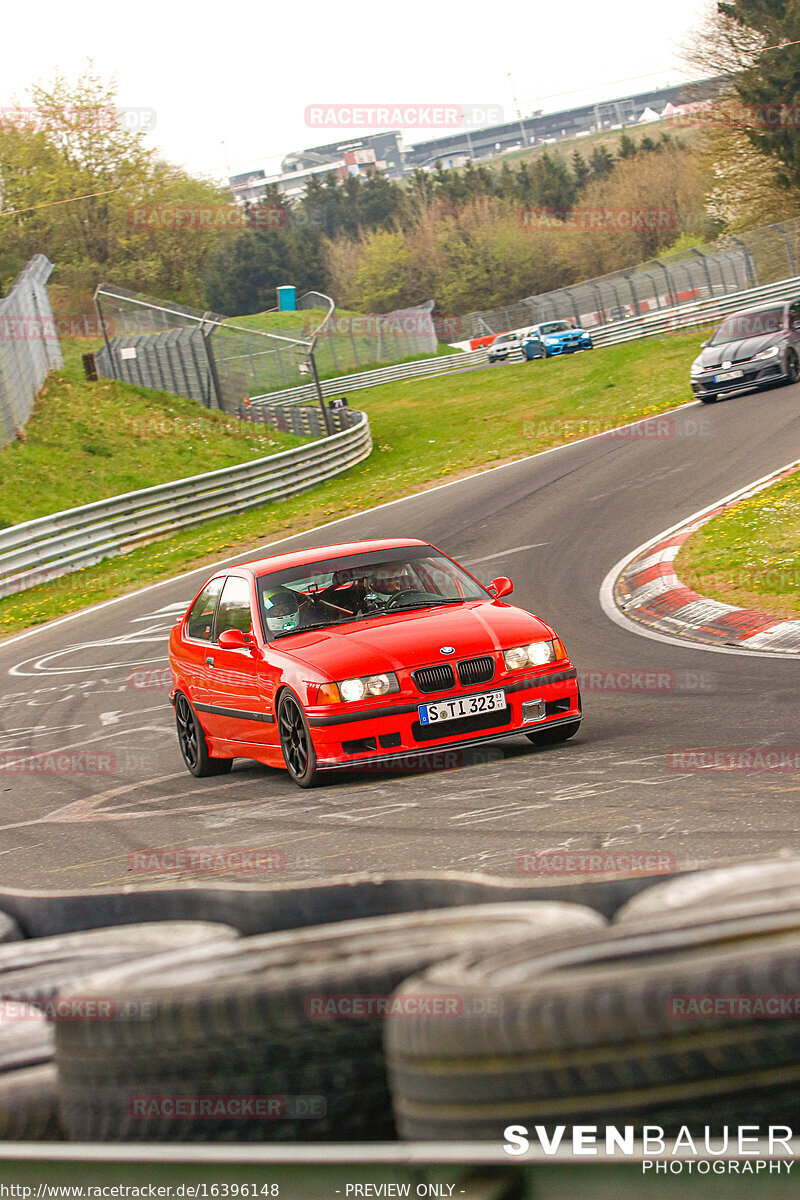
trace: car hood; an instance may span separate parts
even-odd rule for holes
[[[703,349],[699,357],[701,363],[704,368],[719,366],[723,362],[730,362],[745,361],[753,358],[756,353],[771,346],[782,343],[784,335],[780,333],[774,333],[742,339],[717,346],[708,346]]]
[[[476,601],[456,606],[413,611],[295,635],[276,641],[275,648],[333,680],[372,673],[395,671],[485,654],[553,636],[551,628],[532,614],[502,602]],[[455,653],[445,655],[440,652],[443,646],[452,646]]]
[[[577,327],[567,331],[536,335],[545,340],[556,339],[561,341],[566,340],[570,340],[576,337],[585,336],[585,331],[581,328]]]

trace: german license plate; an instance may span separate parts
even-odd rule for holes
[[[716,382],[722,382],[740,378],[742,378],[744,373],[742,370],[731,370],[722,372],[715,375],[714,380]]]
[[[506,709],[506,700],[504,690],[490,692],[458,697],[450,700],[420,705],[418,709],[420,724],[425,725],[437,724],[465,717]]]

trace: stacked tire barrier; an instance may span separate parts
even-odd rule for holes
[[[800,859],[683,874],[538,887],[467,875],[340,878],[307,885],[192,887],[93,894],[0,893],[6,940],[0,947],[0,1137],[105,1141],[453,1141],[499,1139],[508,1124],[658,1124],[667,1130],[744,1123],[783,1124],[800,1097],[800,1040],[795,1013],[779,1009],[800,996]]]

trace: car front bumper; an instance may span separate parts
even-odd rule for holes
[[[576,722],[581,718],[576,668],[566,664],[553,671],[537,674],[525,673],[521,679],[512,677],[442,694],[419,696],[401,695],[370,705],[309,706],[306,714],[320,770],[396,762],[437,752],[493,741],[498,738],[523,734]],[[506,695],[506,709],[443,722],[435,727],[420,725],[418,709],[421,704],[463,698],[480,692],[503,690]],[[544,702],[545,716],[539,719],[527,719],[522,705],[531,705],[535,699]]]
[[[720,373],[718,369],[690,379],[693,394],[698,397],[720,395],[762,386],[785,379],[787,376],[780,361],[764,364],[745,363],[735,369],[742,369],[742,377],[737,379],[714,382],[714,375]]]
[[[549,355],[553,356],[574,353],[583,350],[593,349],[593,345],[591,341],[587,339],[582,339],[577,342],[561,343],[555,346],[547,346],[546,349]]]

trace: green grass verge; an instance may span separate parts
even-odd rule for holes
[[[728,604],[765,611],[779,617],[800,617],[800,471],[734,506],[702,527],[685,542],[676,560],[676,572],[683,583],[702,595]]]
[[[78,342],[63,342],[64,368],[49,375],[21,439],[0,449],[0,528],[104,498],[263,457],[301,444],[304,440],[206,410],[200,403],[165,393],[107,380],[92,384],[86,382],[80,358],[86,346]]]
[[[697,350],[697,337],[692,334],[604,348],[567,358],[503,365],[433,379],[398,382],[352,395],[351,402],[368,412],[375,446],[370,458],[334,480],[299,497],[219,520],[143,547],[57,581],[0,601],[0,634],[8,634],[220,557],[315,527],[382,502],[418,492],[461,474],[527,455],[635,419],[652,415],[689,399],[688,368]]]

